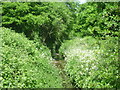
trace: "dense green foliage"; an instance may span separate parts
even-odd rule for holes
[[[6,2],[8,3],[3,3],[3,23],[2,23],[4,27],[11,28],[17,32],[24,32],[24,33],[29,39],[39,41],[37,42],[41,41],[46,45],[47,45],[50,50],[51,48],[51,52],[54,54],[56,52],[58,52],[59,47],[61,43],[64,38],[67,38],[68,35],[66,31],[68,30],[68,26],[70,23],[71,19],[70,14],[71,16],[71,13],[65,4],[66,3],[59,3],[59,6],[58,3],[48,3],[34,2],[30,3],[30,2],[25,3],[13,2]]]
[[[18,34],[13,31],[12,31],[8,29],[2,28],[2,30],[0,30],[0,35],[2,35],[2,42],[3,44],[2,49],[2,53],[0,53],[0,55],[2,58],[2,68],[1,66],[2,72],[2,79],[1,77],[3,86],[0,87],[9,88],[9,87],[16,88],[29,88],[50,88],[50,87],[62,88],[61,78],[57,69],[50,64],[51,58],[50,52],[45,46],[41,45],[39,50],[38,48],[37,48],[35,43],[32,42],[34,41],[30,41],[23,35]]]
[[[116,3],[111,2],[113,3],[104,3],[100,2],[98,3],[87,3],[80,5],[80,8],[78,5],[79,9],[78,7],[76,11],[77,13],[75,15],[75,21],[74,19],[73,29],[72,33],[76,36],[88,36],[101,37],[103,38],[107,36],[105,35],[114,36],[118,36],[119,27],[118,23],[119,25],[119,3],[115,2]]]
[[[2,25],[5,27],[10,28],[16,31],[17,32],[24,32],[25,35],[30,39],[35,40],[39,42],[41,41],[50,49],[53,56],[54,56],[55,53],[59,53],[58,50],[60,46],[62,41],[66,39],[72,38],[74,36],[98,36],[103,38],[107,36],[106,35],[114,36],[118,36],[118,29],[119,31],[118,22],[119,18],[118,5],[120,3],[88,3],[81,5],[77,3],[73,3],[69,2],[65,3],[57,3],[51,2],[53,3],[43,2],[25,2],[27,3],[21,2],[22,3],[16,2],[4,2],[2,6],[3,9],[2,13],[3,17],[2,21],[3,21]]]
[[[114,3],[86,3],[81,5],[77,3],[70,2],[64,3],[58,3],[50,2],[52,3],[44,2],[20,2],[22,3],[16,2],[3,2],[2,9],[3,7],[2,16],[3,14],[2,25],[5,27],[10,28],[16,31],[17,32],[24,32],[25,35],[30,39],[38,41],[38,42],[41,41],[51,50],[52,54],[57,53],[59,53],[58,50],[63,40],[71,38],[73,36],[98,36],[103,38],[107,36],[106,35],[114,36],[118,36],[118,32],[119,28],[118,24],[119,20],[119,11],[118,4],[120,4],[116,2]]]
[[[82,39],[78,38],[76,38],[72,40],[67,41],[61,46],[60,51],[65,53],[66,57],[65,59],[67,63],[65,69],[65,70],[68,74],[70,77],[72,81],[76,86],[76,87],[89,88],[120,88],[120,84],[119,86],[120,81],[118,81],[118,78],[120,78],[118,71],[118,68],[120,63],[118,63],[118,38],[110,37],[109,37],[105,40],[98,40],[91,37],[86,37]]]
[[[86,88],[120,88],[118,78],[120,78],[118,74],[119,61],[118,60],[118,49],[119,49],[118,45],[119,25],[119,2],[89,2],[84,4],[80,4],[76,2],[17,2],[2,2],[2,26],[11,29],[11,31],[4,28],[0,31],[0,35],[2,35],[3,43],[2,48],[0,53],[2,57],[2,61],[3,65],[0,64],[3,70],[2,75],[3,78],[0,78],[0,80],[3,79],[3,87],[46,87],[44,88],[51,87],[62,87],[61,77],[59,76],[59,72],[53,67],[50,64],[52,58],[58,60],[65,58],[66,62],[65,70],[75,87]]]

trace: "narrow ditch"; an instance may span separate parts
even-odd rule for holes
[[[52,63],[55,67],[59,69],[60,73],[60,75],[62,78],[62,84],[64,88],[74,88],[74,87],[70,81],[70,78],[69,78],[64,70],[64,67],[66,63],[65,60],[53,60]]]
[[[69,77],[66,73],[64,67],[65,69],[66,61],[64,60],[66,56],[62,53],[59,52],[59,49],[61,45],[60,44],[56,45],[58,44],[54,45],[51,49],[51,46],[50,48],[48,44],[48,47],[51,51],[51,55],[54,60],[52,62],[53,65],[58,69],[60,73],[59,73],[62,78],[62,84],[64,88],[74,88],[74,86],[71,82],[70,78]]]

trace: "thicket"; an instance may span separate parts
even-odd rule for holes
[[[118,24],[119,20],[119,9],[118,7],[119,3],[117,2],[111,2],[105,3],[101,2],[97,3],[89,3],[81,4],[73,2],[63,2],[59,3],[55,2],[20,2],[2,2],[2,25],[5,27],[10,28],[16,31],[17,32],[24,32],[24,33],[29,39],[38,41],[38,42],[42,41],[51,51],[53,58],[55,53],[59,53],[59,49],[61,44],[64,40],[72,38],[74,36],[87,36],[102,37],[102,38],[106,37],[106,35],[114,36],[118,36],[118,32],[119,28]]]
[[[1,71],[2,69],[0,80],[2,81],[1,84],[2,84],[0,87],[5,88],[62,88],[62,81],[60,75],[59,77],[59,72],[56,68],[51,65],[51,60],[52,60],[50,52],[46,47],[41,44],[39,50],[36,46],[36,42],[35,44],[34,42],[29,40],[22,34],[15,33],[15,32],[9,29],[3,28],[0,30],[0,34],[2,37],[2,52],[0,52],[1,62]]]
[[[6,50],[15,54],[11,55],[16,55],[19,50],[19,46],[21,50],[21,46],[23,42],[26,48],[24,53],[27,58],[31,58],[31,56],[35,55],[36,58],[41,54],[41,48],[44,45],[48,47],[52,56],[52,58],[56,58],[61,59],[62,55],[64,56],[67,63],[65,70],[70,76],[72,82],[78,87],[99,88],[116,88],[120,87],[119,85],[118,78],[120,78],[118,74],[119,61],[118,60],[118,51],[119,22],[119,2],[93,2],[95,3],[90,2],[83,4],[72,2],[63,2],[59,3],[51,2],[2,2],[2,25],[13,30],[18,33],[22,33],[33,43],[31,47],[22,41],[19,41],[19,39],[20,38],[16,38],[18,34],[15,34],[14,40],[18,40],[15,44],[9,43],[10,47],[4,45],[8,49],[3,50],[6,56]],[[40,60],[47,66],[48,60],[40,58],[40,59],[35,59],[37,63]],[[9,49],[11,46],[15,46],[11,52]],[[33,53],[35,48],[38,48],[34,52],[40,53],[39,55]],[[50,56],[46,50],[48,49],[42,49],[43,51],[47,52],[49,58]],[[18,51],[14,50],[14,48],[18,48]],[[61,85],[56,84],[57,87]],[[58,53],[60,56],[57,57]],[[18,44],[17,42],[22,42]],[[27,41],[29,40],[24,39]],[[69,40],[71,41],[64,41]],[[7,39],[7,33],[6,38]]]
[[[3,12],[2,13],[2,25],[5,27],[10,28],[16,31],[17,32],[21,33],[23,32],[26,36],[27,37],[31,40],[35,40],[39,42],[41,42],[40,41],[50,49],[53,56],[54,58],[54,54],[57,53],[61,43],[64,39],[68,37],[68,33],[69,27],[68,27],[71,22],[72,19],[70,10],[68,8],[65,3],[60,3],[50,2],[52,3],[44,2],[21,2],[23,3],[15,2],[3,2],[2,5]]]
[[[16,31],[17,32],[23,32],[29,39],[38,41],[38,42],[42,41],[51,51],[53,58],[55,53],[59,53],[59,49],[61,44],[64,40],[72,38],[74,36],[87,36],[102,37],[102,38],[106,37],[106,35],[114,36],[118,36],[118,32],[119,28],[118,24],[119,20],[119,10],[118,6],[119,4],[118,2],[106,3],[98,2],[100,3],[89,3],[81,4],[72,2],[68,2],[64,3],[64,2],[59,3],[51,2],[20,2],[2,2],[2,25],[5,27],[10,28]]]
[[[87,3],[80,5],[80,7],[75,10],[74,17],[76,17],[73,24],[73,29],[69,35],[73,39],[68,41],[63,42],[63,43],[60,49],[60,53],[64,53],[66,57],[65,59],[67,63],[65,69],[71,79],[71,80],[75,86],[75,87],[84,88],[120,88],[119,81],[119,68],[118,53],[119,49],[118,45],[119,29],[119,9],[118,7],[119,3]],[[92,37],[87,37],[87,36],[91,36]]]
[[[80,36],[84,37],[85,36],[89,36],[98,37],[103,39],[107,36],[116,37],[118,37],[119,33],[119,3],[117,2],[110,2],[104,3],[106,2],[99,2],[95,3],[86,3],[78,6],[78,7],[75,14],[75,19],[73,25],[72,35],[76,36]]]
[[[76,38],[72,40],[67,41],[61,45],[60,52],[65,53],[66,57],[65,59],[67,63],[65,67],[65,70],[70,78],[72,82],[75,86],[76,87],[81,88],[120,88],[119,82],[120,84],[119,77],[120,79],[119,72],[119,63],[120,65],[118,58],[118,38],[110,37],[109,37],[105,40],[98,40],[92,37],[87,37],[83,38]]]

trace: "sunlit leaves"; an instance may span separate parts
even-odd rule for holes
[[[118,19],[117,17],[119,16],[118,11],[118,4],[117,2],[113,3],[112,2],[110,3],[103,3],[101,2],[97,3],[93,2],[95,3],[86,3],[78,6],[77,13],[76,12],[77,17],[74,19],[76,19],[74,24],[77,24],[77,29],[76,27],[74,28],[73,26],[73,30],[75,30],[75,33],[78,33],[73,35],[75,35],[84,36],[88,35],[91,36],[106,37],[106,35],[113,36],[118,36]],[[99,28],[95,30],[94,28],[95,28],[97,27]]]
[[[45,88],[62,87],[61,78],[60,76],[59,78],[59,72],[52,66],[50,64],[51,57],[50,52],[46,47],[41,44],[39,44],[40,49],[36,47],[37,43],[33,43],[35,42],[29,40],[23,35],[16,33],[10,29],[2,28],[2,29],[0,32],[0,33],[2,36],[3,41],[2,52],[0,52],[0,54],[2,58],[1,63],[2,61],[2,68],[1,66],[2,71],[1,75],[2,81],[2,88]]]
[[[65,71],[67,72],[70,77],[72,82],[75,83],[76,87],[83,88],[118,88],[120,87],[118,83],[119,83],[118,78],[119,77],[118,70],[119,66],[118,55],[118,38],[116,37],[109,37],[105,38],[108,40],[101,40],[95,39],[91,37],[87,37],[80,39],[81,38],[76,38],[72,40],[69,40],[62,44],[61,49],[60,47],[60,52],[63,52],[66,56],[65,60],[67,61],[66,68],[65,66]]]

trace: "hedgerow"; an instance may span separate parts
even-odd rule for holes
[[[2,35],[2,52],[0,52],[0,56],[2,57],[1,63],[2,62],[1,68],[2,70],[1,77],[2,83],[1,87],[4,88],[56,88],[54,87],[58,88],[62,87],[61,80],[61,78],[57,69],[50,64],[51,58],[50,52],[46,47],[41,44],[41,47],[40,45],[38,49],[36,46],[37,44],[32,41],[29,40],[22,34],[15,33],[14,31],[4,28],[3,27],[1,31],[0,29],[0,35]]]
[[[71,79],[71,80],[75,85],[75,87],[84,88],[120,88],[119,82],[118,80],[120,77],[118,73],[119,62],[118,61],[118,38],[116,37],[109,37],[105,39],[107,40],[98,40],[94,38],[90,37],[86,37],[82,39],[78,38],[76,38],[72,40],[67,41],[63,43],[60,49],[60,52],[64,53],[66,57],[65,59],[67,63],[65,67],[65,71],[69,74],[68,75]]]

